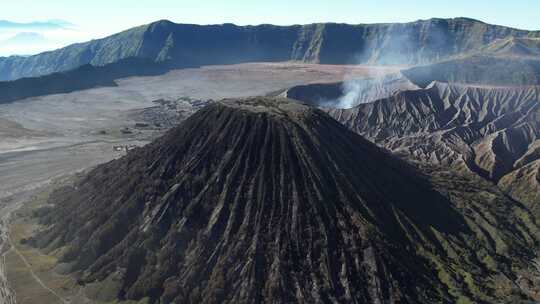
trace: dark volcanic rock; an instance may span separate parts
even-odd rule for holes
[[[346,63],[395,64],[405,65],[436,62],[460,54],[482,49],[496,41],[512,37],[539,37],[540,33],[493,25],[465,18],[433,19],[400,24],[364,24],[354,25],[329,23],[319,24],[284,26],[263,25],[253,26],[237,26],[232,24],[208,25],[177,24],[167,21],[160,21],[128,30],[105,38],[73,45],[54,51],[27,57],[14,57],[0,58],[0,80],[9,80],[25,77],[39,76],[72,69],[84,64],[103,65],[127,58],[137,57],[159,62],[167,62],[173,66],[180,67],[214,64],[224,64],[254,61],[279,61],[296,60],[310,62],[341,64]]]
[[[478,181],[468,182],[452,177],[432,182],[411,167],[350,131],[321,111],[280,99],[254,98],[245,100],[227,100],[207,106],[151,145],[131,151],[127,156],[96,168],[74,186],[61,189],[50,197],[55,207],[46,211],[41,221],[48,226],[32,242],[49,250],[66,246],[60,262],[67,263],[82,284],[96,285],[120,282],[113,299],[149,299],[151,303],[312,303],[316,302],[357,303],[454,303],[457,299],[481,302],[510,297],[491,292],[496,286],[493,277],[504,274],[511,277],[511,269],[518,268],[532,256],[537,244],[537,229],[524,209]],[[518,289],[514,294],[525,297]],[[448,193],[437,192],[444,187]]]
[[[330,106],[337,106],[337,102],[332,102],[338,100],[344,93],[342,81],[335,83],[318,83],[294,86],[283,93],[284,97],[300,101],[311,106],[319,107]]]

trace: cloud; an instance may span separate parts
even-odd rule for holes
[[[55,50],[75,43],[80,43],[110,35],[110,28],[99,28],[99,25],[93,25],[89,27],[83,27],[64,20],[56,19],[42,21],[35,21],[24,23],[5,20],[0,20],[0,57],[15,55],[22,55],[24,56],[37,54],[42,52]],[[22,44],[20,40],[27,40]]]
[[[45,36],[39,33],[33,32],[19,32],[8,38],[4,39],[0,39],[0,55],[29,55],[41,52],[48,49],[54,47],[54,43],[46,38]]]
[[[19,33],[18,33],[14,36],[5,40],[1,41],[0,42],[0,46],[13,45],[22,45],[22,44],[26,45],[39,44],[45,43],[48,41],[47,40],[42,34],[34,32],[21,32]]]
[[[46,31],[66,29],[74,28],[74,25],[66,21],[62,20],[37,21],[25,23],[15,22],[7,20],[0,20],[0,30],[7,30],[11,31],[16,30]]]
[[[64,20],[55,19],[44,21],[35,21],[23,23],[6,20],[0,20],[0,56],[23,55],[31,55],[60,48],[73,43],[87,40],[88,35],[79,29],[76,25]]]

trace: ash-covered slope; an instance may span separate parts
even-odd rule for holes
[[[498,39],[489,44],[480,50],[486,54],[491,54],[499,56],[525,56],[523,57],[532,56],[540,56],[540,38],[524,37],[519,38],[515,37],[511,37],[503,39]]]
[[[455,177],[431,182],[409,166],[347,129],[322,111],[280,99],[255,98],[215,103],[201,110],[157,141],[122,158],[98,167],[73,186],[56,191],[49,201],[56,206],[43,212],[45,228],[31,242],[48,250],[62,249],[61,270],[75,274],[88,290],[99,290],[98,300],[148,299],[150,303],[311,303],[317,302],[355,303],[452,303],[456,301],[491,302],[495,299],[528,298],[526,293],[511,286],[515,270],[525,268],[537,249],[538,230],[526,211],[480,181],[468,182]],[[443,188],[449,192],[442,194],[435,190]]]
[[[419,66],[404,70],[402,73],[414,83],[421,87],[426,87],[433,81],[463,84],[473,84],[503,86],[509,86],[540,85],[540,57],[536,56],[504,56],[482,55],[474,55],[445,61],[428,65]]]
[[[485,47],[494,41],[511,37],[540,37],[540,32],[520,30],[502,26],[492,25],[466,18],[420,20],[408,23],[362,24],[355,25],[328,23],[286,26],[263,25],[253,26],[237,26],[232,24],[210,25],[176,24],[169,21],[160,21],[128,30],[105,38],[73,45],[57,50],[27,57],[14,57],[0,58],[0,80],[11,80],[23,77],[38,76],[73,69],[83,64],[103,65],[127,58],[144,58],[159,62],[166,62],[172,67],[181,67],[214,64],[225,64],[255,61],[281,61],[294,60],[330,64],[359,63],[404,65],[436,62],[459,54],[472,52]]]
[[[477,50],[456,57],[431,64],[414,67],[404,70],[403,74],[419,86],[425,87],[433,81],[468,84],[480,84],[505,86],[512,85],[540,85],[540,38],[511,36],[502,39],[498,39]]]
[[[504,176],[513,172],[511,176],[520,177],[515,171],[539,159],[540,123],[540,86],[520,87],[503,87],[452,85],[434,82],[425,89],[404,91],[398,93],[391,97],[368,104],[364,104],[349,110],[328,110],[332,116],[356,132],[391,150],[405,153],[421,161],[467,168],[483,176],[496,182]],[[538,189],[538,179],[528,178],[521,181],[528,184],[525,188]]]

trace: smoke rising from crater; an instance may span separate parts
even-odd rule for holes
[[[449,51],[447,46],[450,38],[446,29],[446,20],[432,20],[418,25],[422,28],[407,27],[400,24],[393,24],[388,27],[382,39],[366,43],[364,50],[354,56],[353,64],[370,64],[374,63],[379,66],[372,65],[367,77],[362,78],[346,75],[341,87],[343,93],[339,98],[332,100],[326,102],[338,108],[351,108],[363,103],[372,102],[379,99],[388,97],[400,90],[418,89],[419,87],[411,82],[399,72],[390,73],[381,71],[380,66],[398,66],[404,69],[408,67],[402,65],[407,62],[430,63],[429,59],[444,57]]]
[[[345,80],[341,85],[342,95],[336,100],[330,103],[334,104],[335,107],[344,109],[351,108],[363,103],[368,103],[380,99],[388,97],[400,90],[414,89],[418,88],[399,73],[394,73],[370,78],[357,79],[357,78]]]

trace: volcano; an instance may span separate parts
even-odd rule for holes
[[[451,303],[458,301],[487,302],[497,299],[509,299],[510,293],[494,293],[500,277],[512,278],[511,269],[519,268],[533,256],[538,242],[538,229],[522,207],[480,182],[461,183],[454,177],[436,181],[354,133],[322,111],[284,99],[263,97],[238,100],[224,100],[207,106],[151,144],[131,151],[124,157],[99,166],[72,185],[60,189],[51,195],[50,201],[54,206],[39,212],[44,228],[29,242],[46,250],[61,249],[60,265],[64,272],[73,274],[87,290],[100,289],[99,301],[145,300],[152,303]],[[520,290],[513,290],[512,295],[527,298]]]

